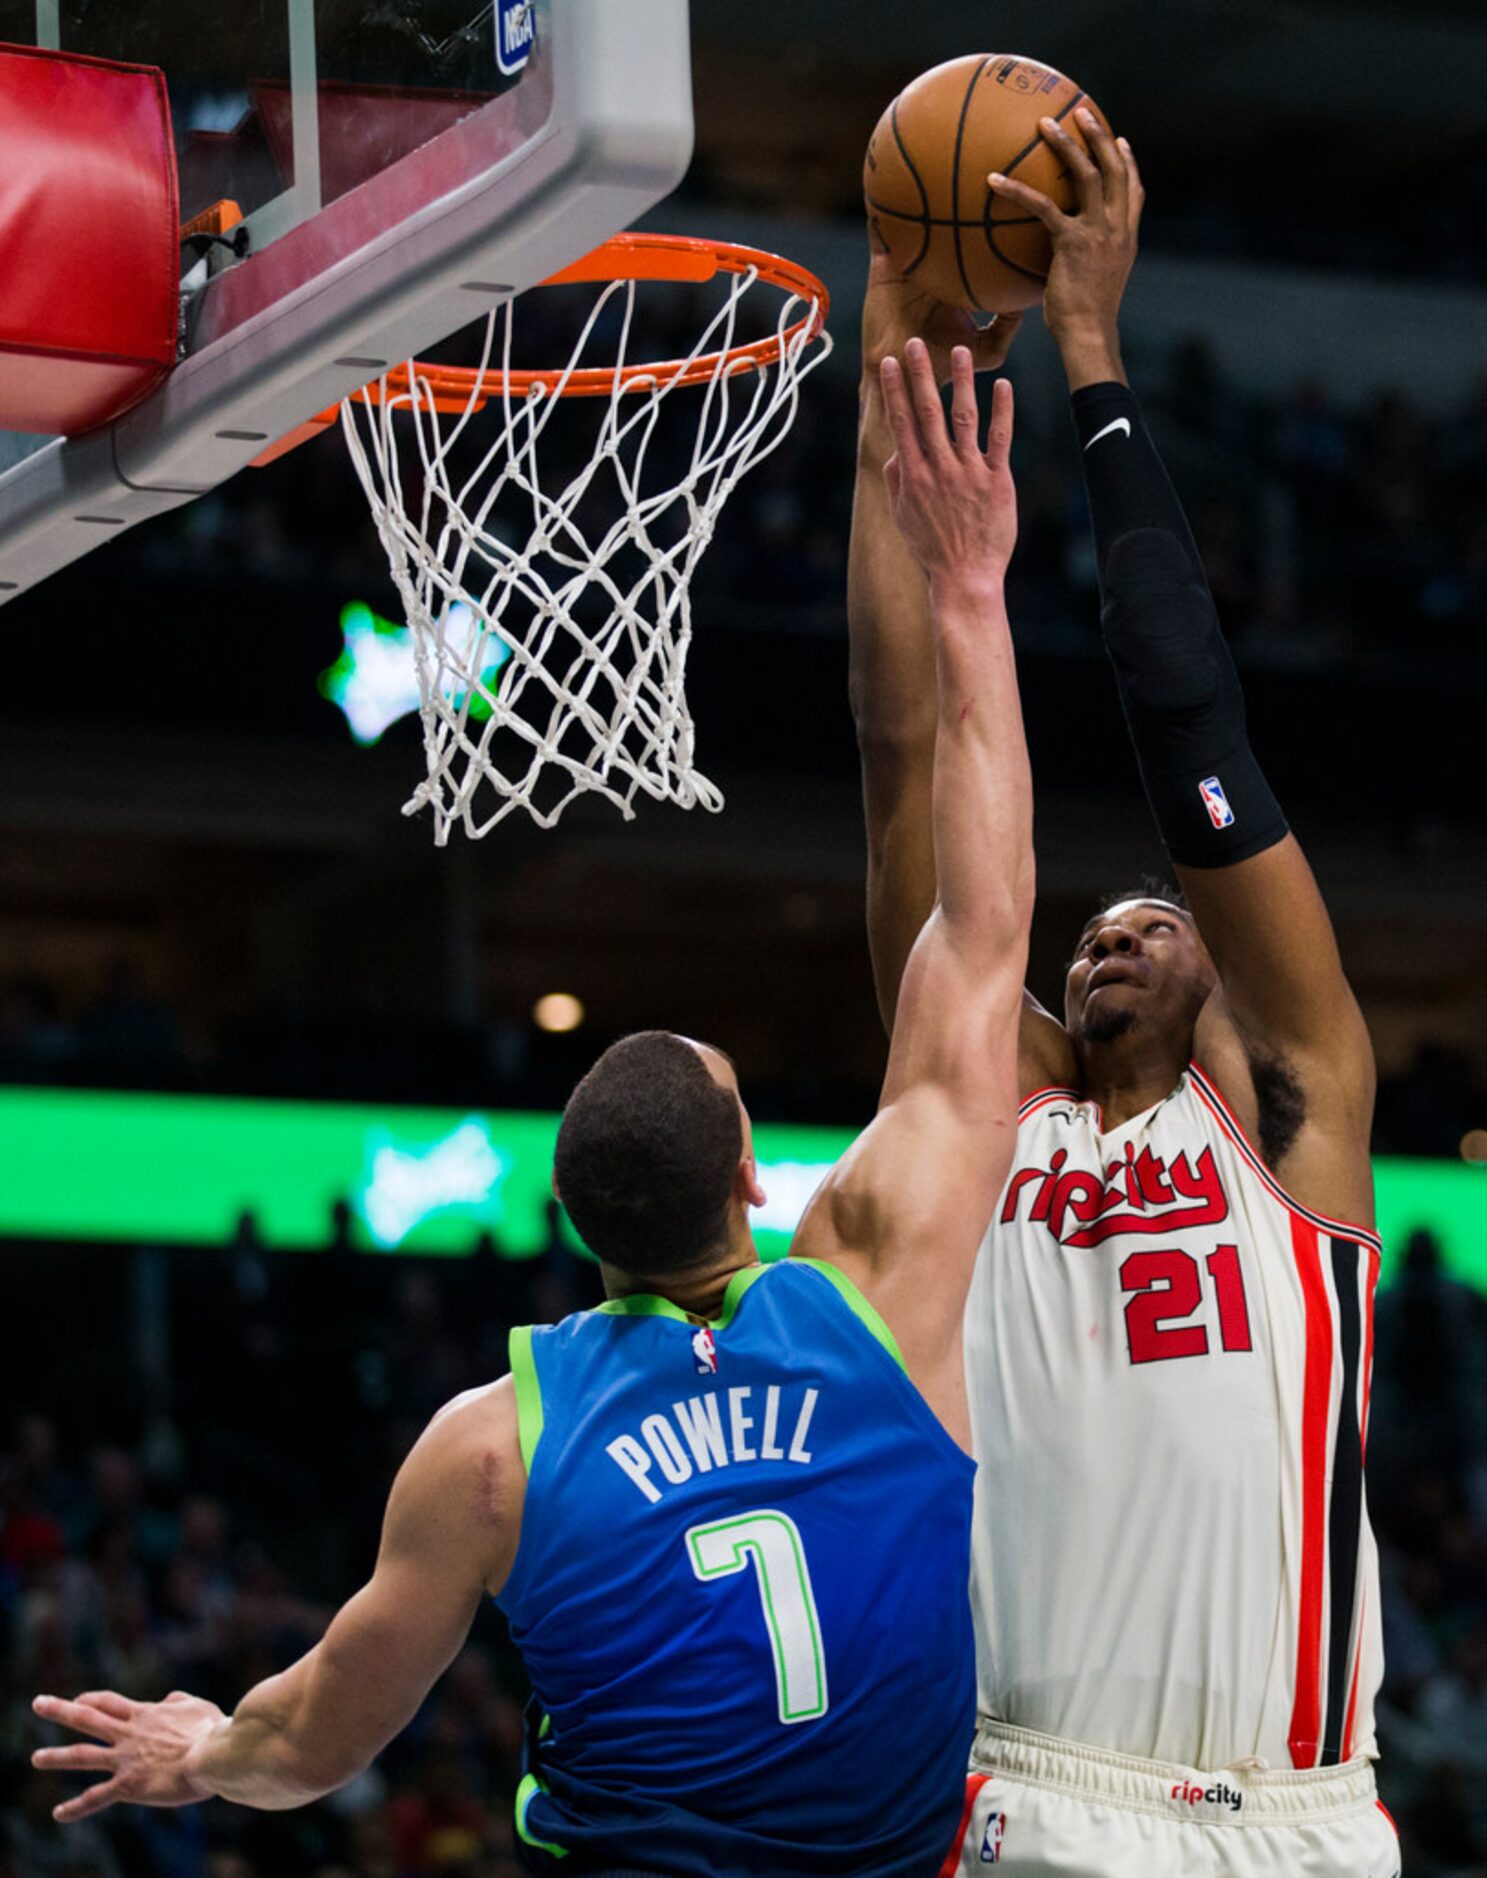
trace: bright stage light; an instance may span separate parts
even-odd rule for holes
[[[342,653],[317,679],[319,692],[345,714],[354,739],[364,746],[374,744],[393,723],[419,709],[420,693],[412,636],[408,629],[381,618],[366,604],[357,600],[344,607],[339,618],[344,640]],[[474,615],[466,604],[454,601],[447,609],[440,626],[451,644],[470,643],[474,635]],[[481,685],[493,690],[499,670],[510,655],[507,644],[493,633],[487,647],[488,658],[480,673]],[[491,715],[490,705],[478,690],[470,700],[469,715],[480,720]],[[450,693],[457,705],[464,694]]]
[[[539,1028],[550,1033],[567,1033],[576,1029],[585,1021],[585,1007],[577,997],[566,993],[550,993],[540,998],[533,1007],[532,1018]]]

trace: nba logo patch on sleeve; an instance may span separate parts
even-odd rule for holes
[[[718,1374],[718,1363],[715,1341],[711,1329],[705,1326],[695,1330],[691,1340],[697,1374]]]
[[[1213,826],[1218,830],[1234,824],[1235,815],[1228,802],[1219,778],[1215,775],[1200,781],[1198,785],[1201,796]]]
[[[536,24],[536,0],[499,0],[495,13],[496,49],[499,68],[504,75],[514,75],[524,67],[535,44]]]

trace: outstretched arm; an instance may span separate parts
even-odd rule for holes
[[[1067,369],[1095,533],[1102,597],[1102,625],[1151,808],[1220,977],[1222,994],[1200,1026],[1222,1051],[1226,1028],[1237,1034],[1240,1056],[1282,1061],[1302,1085],[1308,1118],[1295,1145],[1319,1204],[1355,1213],[1368,1204],[1366,1150],[1373,1086],[1372,1057],[1363,1021],[1346,981],[1322,895],[1249,746],[1240,686],[1187,521],[1127,384],[1116,330],[1120,299],[1133,258],[1144,190],[1128,143],[1110,138],[1092,117],[1081,124],[1095,159],[1050,119],[1042,132],[1075,174],[1080,212],[1064,216],[1049,199],[1007,178],[995,183],[999,193],[1045,222],[1055,246],[1044,310]]]
[[[516,1553],[524,1481],[510,1380],[458,1399],[437,1415],[406,1461],[391,1491],[374,1577],[337,1614],[321,1642],[287,1670],[256,1685],[229,1719],[211,1703],[178,1692],[158,1703],[137,1702],[113,1691],[90,1692],[71,1702],[44,1694],[33,1703],[37,1714],[92,1740],[35,1752],[36,1766],[60,1772],[101,1772],[108,1776],[56,1809],[60,1822],[79,1820],[121,1802],[172,1807],[215,1796],[266,1810],[296,1807],[339,1787],[359,1773],[408,1722],[463,1643],[482,1595],[501,1588]]]
[[[989,328],[978,330],[970,315],[941,303],[896,278],[887,253],[873,253],[863,313],[860,417],[848,581],[848,610],[851,652],[850,697],[860,750],[868,847],[867,901],[869,940],[879,1005],[886,1030],[891,1030],[905,963],[936,898],[932,826],[932,787],[937,706],[935,654],[927,576],[894,521],[883,470],[895,450],[880,373],[885,358],[901,357],[911,337],[925,341],[937,379],[947,380],[952,346],[968,346],[977,370],[995,369],[1004,362],[1022,315],[1003,315]]]
[[[927,574],[937,710],[932,775],[932,827],[937,903],[914,944],[901,987],[884,1090],[884,1102],[926,1084],[949,1091],[965,1111],[1000,1112],[1007,1087],[954,1021],[957,1008],[1016,1020],[1034,889],[1031,783],[1003,581],[1015,541],[1015,497],[1010,468],[1014,394],[1008,380],[995,383],[987,450],[980,455],[971,357],[964,347],[954,352],[951,435],[948,439],[927,351],[922,342],[910,343],[907,378],[893,359],[881,370],[896,452],[884,470],[895,521]]]
[[[954,351],[951,435],[947,437],[933,365],[923,342],[908,345],[905,369],[889,358],[881,368],[885,408],[895,447],[884,474],[893,516],[927,581],[936,697],[931,800],[933,860],[939,895],[910,953],[898,998],[888,1068],[878,1116],[829,1177],[803,1221],[794,1249],[837,1262],[869,1293],[900,1342],[910,1372],[954,1433],[965,1434],[959,1327],[976,1251],[1010,1164],[1016,1129],[1018,1025],[1033,893],[1030,780],[1002,582],[1015,539],[1015,497],[1011,479],[1012,389],[1005,380],[995,386],[988,448],[980,452],[972,357],[965,347]]]

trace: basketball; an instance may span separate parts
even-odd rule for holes
[[[1055,117],[1083,144],[1073,111],[1083,103],[1107,129],[1103,114],[1074,81],[1046,65],[1017,55],[972,55],[945,62],[914,79],[887,107],[870,138],[864,166],[864,192],[869,224],[902,275],[938,299],[978,312],[1015,311],[1035,304],[1041,297],[1051,259],[1051,240],[1041,222],[990,190],[986,178],[996,170],[1048,195],[1067,213],[1076,208],[1072,176],[1038,131],[1040,117]]]

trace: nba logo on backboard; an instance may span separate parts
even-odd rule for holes
[[[495,13],[496,45],[498,64],[502,74],[513,75],[524,67],[535,43],[536,17],[536,0],[500,0]]]
[[[717,1352],[712,1331],[705,1326],[697,1329],[692,1335],[692,1346],[696,1369],[699,1374],[716,1374],[718,1370]]]
[[[1199,781],[1198,787],[1212,824],[1218,830],[1234,824],[1235,817],[1217,775]]]
[[[1005,1816],[998,1810],[994,1810],[988,1815],[980,1852],[980,1861],[985,1864],[1000,1862],[1005,1826]]]

